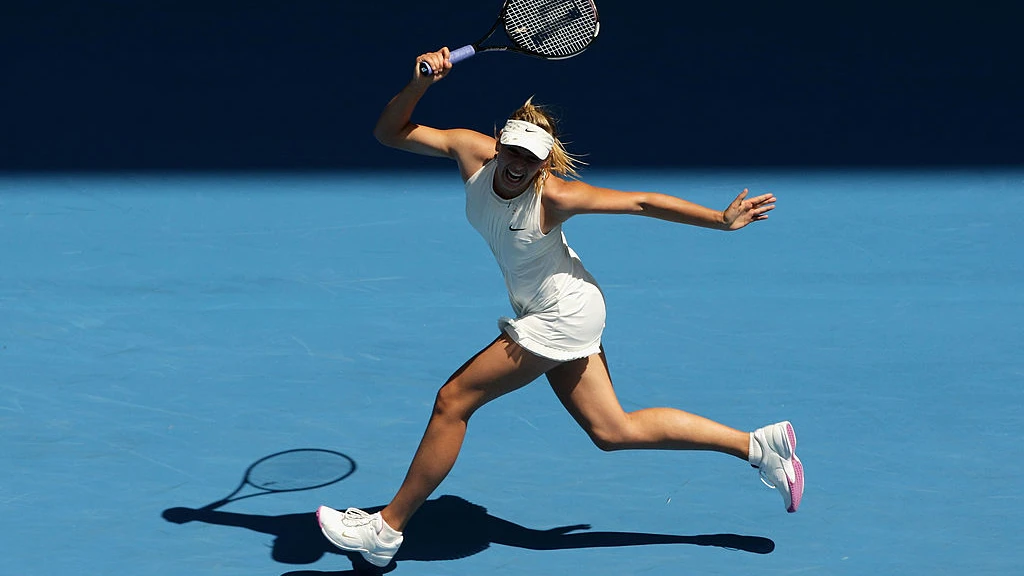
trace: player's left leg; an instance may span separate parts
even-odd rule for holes
[[[601,450],[643,449],[708,450],[732,455],[747,461],[759,471],[763,480],[781,494],[787,511],[794,513],[800,504],[804,487],[803,466],[795,454],[796,438],[792,425],[787,421],[760,428],[752,433],[744,432],[706,418],[673,408],[649,408],[627,413],[621,406],[614,391],[603,348],[599,354],[560,365],[547,372],[549,382],[560,401]]]
[[[744,460],[748,458],[750,435],[706,418],[673,408],[651,408],[628,412],[623,410],[614,391],[603,348],[600,353],[560,365],[545,374],[553,390],[561,402],[598,447],[603,450],[645,449],[709,450],[730,454]]]

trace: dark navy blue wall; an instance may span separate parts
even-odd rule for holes
[[[1017,2],[948,3],[932,2],[783,3],[741,0],[726,2],[638,2],[601,1],[602,34],[590,51],[570,61],[548,62],[502,54],[485,54],[464,63],[425,97],[416,120],[441,126],[465,125],[488,132],[530,94],[559,113],[571,147],[596,166],[879,165],[1014,164],[1024,162],[1024,83]],[[373,141],[370,130],[381,107],[408,80],[415,55],[445,43],[453,47],[473,40],[492,21],[498,0],[347,2],[343,0],[249,1],[5,2],[0,10],[0,43],[3,73],[0,115],[0,170],[315,169],[437,166],[435,161],[384,149]]]

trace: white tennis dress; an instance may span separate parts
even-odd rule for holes
[[[603,295],[596,282],[567,243],[560,224],[544,235],[540,229],[541,196],[531,188],[512,200],[500,198],[492,188],[497,162],[491,160],[466,181],[466,214],[470,223],[483,237],[492,251],[503,274],[516,318],[501,317],[498,322],[499,328],[524,348],[537,355],[559,361],[566,361],[589,356],[599,351],[605,322],[605,305]]]

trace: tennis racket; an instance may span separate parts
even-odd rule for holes
[[[353,459],[341,453],[322,449],[293,449],[276,453],[262,458],[250,465],[238,487],[226,497],[198,509],[209,511],[220,507],[228,503],[264,494],[290,492],[315,489],[327,486],[340,481],[352,474],[357,467]]]
[[[479,41],[460,47],[450,53],[449,60],[453,64],[471,57],[480,52],[495,51],[510,51],[551,60],[563,59],[575,56],[587,49],[599,33],[600,25],[596,6],[592,0],[505,0],[498,17],[491,29]],[[422,75],[431,75],[433,71],[429,64],[420,61],[419,70]],[[496,34],[499,27],[503,28],[505,39]]]

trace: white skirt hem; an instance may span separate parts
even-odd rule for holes
[[[600,335],[593,341],[584,345],[567,349],[555,347],[548,343],[537,339],[517,328],[515,319],[501,317],[498,321],[498,327],[514,341],[528,351],[543,358],[561,362],[566,362],[587,357],[600,352],[601,344],[601,339]]]

